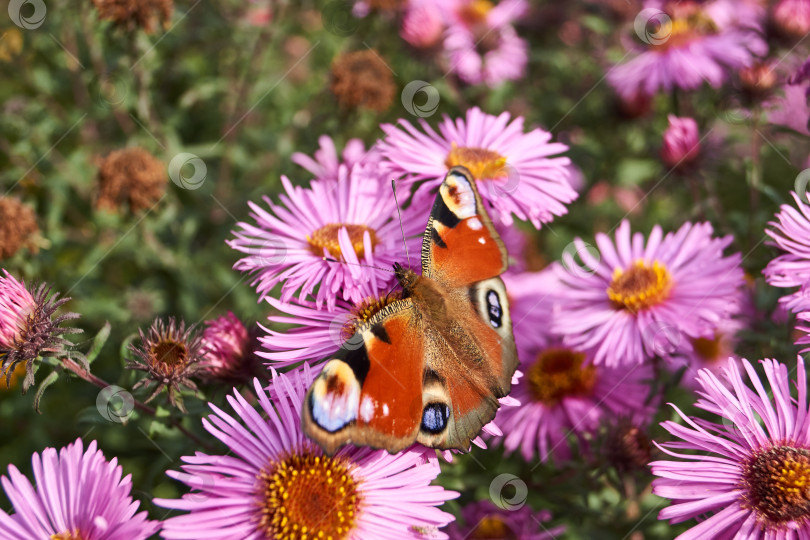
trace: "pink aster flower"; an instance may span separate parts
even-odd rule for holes
[[[663,135],[663,144],[661,150],[662,161],[669,167],[685,167],[696,160],[700,152],[698,127],[696,121],[692,118],[680,118],[673,115],[668,116],[669,125]]]
[[[710,223],[686,223],[676,232],[664,236],[660,227],[654,227],[646,241],[640,233],[631,234],[629,222],[623,221],[616,232],[614,244],[606,234],[596,235],[597,252],[579,239],[574,242],[585,265],[581,268],[571,267],[571,254],[564,254],[563,264],[567,269],[557,269],[562,285],[559,292],[559,312],[553,323],[553,330],[562,335],[566,346],[591,354],[595,363],[613,366],[637,364],[655,356],[667,356],[682,338],[713,337],[718,324],[739,309],[739,297],[744,281],[740,254],[722,254],[734,239],[730,236],[715,238]]]
[[[713,336],[685,339],[674,345],[675,351],[667,360],[666,367],[672,371],[683,370],[681,384],[690,389],[698,388],[697,375],[703,368],[715,373],[720,372],[727,364],[727,359],[734,354],[734,350],[739,340],[738,335],[746,326],[741,319],[735,317],[722,321],[718,324]]]
[[[254,386],[261,412],[257,412],[238,391],[227,399],[236,417],[210,404],[214,414],[203,421],[207,430],[230,448],[227,455],[208,455],[201,452],[183,458],[183,472],[169,471],[168,475],[194,488],[181,499],[154,499],[157,505],[189,512],[165,520],[162,535],[168,539],[208,538],[256,540],[265,538],[288,537],[297,531],[314,537],[352,538],[424,538],[423,531],[433,531],[452,521],[454,517],[436,508],[458,494],[430,484],[440,472],[435,454],[418,447],[394,455],[368,448],[344,447],[330,458],[304,436],[300,426],[300,412],[305,391],[313,376],[306,365],[303,370],[273,377],[271,401],[256,379]]]
[[[607,76],[608,80],[623,99],[630,100],[641,94],[651,96],[660,91],[668,92],[675,88],[694,90],[706,82],[716,89],[728,79],[729,73],[752,64],[755,56],[765,54],[767,46],[759,34],[758,19],[762,9],[750,2],[730,2],[726,0],[713,0],[704,3],[653,0],[645,3],[645,7],[636,18],[634,26],[641,43],[634,46],[639,53],[630,60],[611,69]]]
[[[333,140],[329,136],[323,135],[319,138],[319,148],[312,157],[300,152],[293,153],[290,160],[312,173],[317,180],[338,180],[340,166],[343,165],[351,169],[356,166],[377,166],[379,159],[379,153],[373,148],[367,151],[361,139],[349,139],[339,157]]]
[[[578,197],[569,182],[569,158],[557,155],[568,149],[564,144],[551,142],[551,134],[539,127],[524,133],[522,116],[510,121],[510,115],[504,112],[498,116],[489,115],[475,107],[468,110],[464,119],[443,118],[437,134],[423,119],[419,120],[423,133],[406,120],[399,120],[399,126],[383,125],[386,137],[378,146],[384,158],[382,165],[390,173],[403,176],[404,183],[427,180],[414,197],[436,188],[451,166],[462,165],[469,169],[477,180],[481,196],[491,208],[491,216],[507,225],[512,224],[512,213],[519,219],[530,221],[537,227],[567,212],[566,205]]]
[[[496,5],[491,3],[472,0],[460,0],[451,10],[450,22],[444,41],[444,48],[450,62],[450,72],[456,73],[467,84],[479,84],[484,83],[493,89],[505,81],[519,79],[524,76],[528,59],[528,43],[518,36],[511,24],[526,12],[529,4],[524,0],[505,0]]]
[[[394,197],[389,187],[388,177],[381,176],[379,170],[363,167],[350,169],[342,167],[336,180],[314,180],[308,188],[293,186],[285,176],[281,178],[286,194],[280,196],[280,205],[264,197],[268,210],[249,201],[255,225],[241,221],[233,239],[227,242],[231,247],[248,255],[237,262],[234,268],[256,275],[253,283],[261,299],[266,298],[277,285],[281,285],[280,299],[287,303],[297,292],[301,301],[314,294],[316,304],[333,309],[338,298],[357,302],[363,298],[358,285],[376,275],[378,280],[388,276],[393,263],[405,260],[402,235]],[[414,246],[412,252],[417,253],[426,222],[410,218],[410,209],[404,209],[402,214],[405,236]]]
[[[6,540],[56,539],[106,540],[112,539],[144,540],[159,531],[160,523],[148,520],[146,512],[136,513],[140,504],[131,497],[131,476],[122,477],[122,468],[117,463],[117,459],[106,460],[94,440],[84,452],[82,440],[78,440],[59,450],[47,448],[40,454],[34,452],[32,459],[34,486],[14,465],[9,465],[9,476],[0,478],[3,488],[15,511],[10,515],[0,509],[0,537]]]
[[[804,310],[802,305],[807,304],[807,288],[810,284],[810,206],[804,202],[798,194],[791,192],[797,207],[782,205],[779,212],[775,215],[777,221],[770,222],[771,229],[766,229],[766,234],[771,237],[774,245],[786,253],[778,256],[769,263],[763,272],[768,283],[776,287],[789,288],[802,287],[802,290],[783,296],[780,300],[788,309],[796,313]]]
[[[717,538],[773,539],[810,537],[810,512],[805,489],[810,481],[810,431],[808,427],[807,379],[803,359],[798,357],[796,367],[797,396],[792,396],[789,375],[793,369],[772,359],[761,360],[766,379],[761,380],[753,366],[745,359],[741,364],[752,385],[745,384],[739,365],[731,358],[722,378],[705,369],[697,376],[701,389],[696,406],[720,417],[721,423],[687,416],[673,405],[686,425],[668,421],[661,425],[679,441],[661,444],[659,448],[674,459],[650,463],[654,475],[660,477],[653,482],[653,493],[672,500],[672,505],[660,512],[659,519],[677,523],[696,518],[698,523],[680,536],[679,540]]]
[[[562,526],[548,528],[544,524],[552,519],[551,511],[545,510],[535,512],[529,507],[520,502],[520,506],[504,501],[504,508],[495,505],[492,501],[485,500],[469,504],[462,508],[461,515],[464,525],[457,521],[448,526],[446,530],[451,540],[484,539],[500,539],[513,538],[523,540],[553,540],[564,534],[566,527]]]
[[[786,127],[804,135],[810,136],[810,88],[802,84],[789,84],[782,86],[782,95],[768,103],[768,120],[774,124]]]
[[[782,31],[789,35],[802,38],[810,31],[810,0],[779,0],[773,8],[772,17],[775,24]]]

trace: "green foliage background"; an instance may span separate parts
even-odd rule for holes
[[[545,260],[555,260],[575,235],[590,240],[596,231],[608,231],[628,213],[635,230],[648,231],[656,222],[669,231],[689,220],[711,219],[719,233],[731,233],[756,286],[758,306],[767,316],[780,293],[764,285],[760,271],[775,252],[763,243],[763,228],[787,195],[807,153],[807,140],[768,124],[754,103],[748,115],[737,86],[656,98],[650,113],[637,119],[624,116],[604,78],[605,70],[625,55],[618,36],[631,32],[632,24],[593,2],[537,2],[517,31],[532,44],[527,77],[494,90],[463,86],[428,55],[413,52],[396,34],[397,20],[379,12],[363,19],[345,19],[338,2],[272,2],[273,22],[259,27],[245,22],[252,4],[242,1],[178,1],[168,27],[149,34],[100,21],[91,2],[47,1],[47,16],[41,27],[24,31],[0,13],[0,106],[0,182],[4,191],[35,207],[42,236],[40,252],[21,251],[2,265],[16,276],[48,283],[72,299],[67,308],[81,314],[76,345],[82,351],[107,321],[113,329],[92,370],[104,380],[129,389],[136,379],[122,369],[125,345],[157,316],[175,315],[192,324],[232,310],[245,321],[263,321],[270,309],[257,303],[248,279],[230,268],[239,256],[225,245],[237,221],[247,219],[247,201],[278,194],[281,173],[304,185],[311,175],[290,161],[291,152],[314,153],[319,135],[331,135],[339,147],[355,136],[370,145],[382,135],[379,124],[411,117],[398,98],[385,113],[340,108],[329,90],[330,64],[338,53],[374,47],[392,68],[398,92],[411,80],[425,80],[440,90],[440,109],[428,120],[434,127],[443,113],[455,118],[475,104],[494,114],[506,110],[525,117],[527,125],[543,125],[572,148],[568,154],[583,173],[586,186],[568,213],[535,236]],[[97,387],[64,375],[44,395],[41,415],[33,411],[34,392],[0,391],[0,466],[11,462],[28,473],[31,453],[47,446],[60,447],[80,437],[98,440],[107,457],[117,456],[153,519],[167,514],[150,503],[153,496],[176,497],[183,491],[163,473],[197,448],[162,419],[136,416],[126,426],[105,421],[96,410]],[[638,531],[646,538],[669,538],[683,528],[656,521],[657,511],[667,503],[649,494],[647,473],[623,480],[599,461],[581,460],[559,468],[524,463],[518,456],[506,459],[498,448],[455,458],[437,482],[463,492],[461,502],[486,498],[489,484],[496,475],[508,471],[528,481],[531,507],[552,509],[556,522],[568,525],[570,538],[624,538]],[[142,146],[167,164],[178,152],[190,152],[204,160],[208,174],[200,190],[182,190],[167,179],[167,195],[146,212],[105,212],[95,209],[97,159],[126,146]],[[669,113],[696,117],[705,136],[702,168],[687,175],[669,173],[657,155]],[[794,358],[789,324],[777,326],[765,315],[745,337],[737,352],[749,358]],[[215,446],[199,424],[207,400],[223,403],[227,388],[209,388],[200,399],[189,398],[184,425]],[[599,183],[633,192],[640,203],[628,212],[612,195],[597,203],[587,195]],[[666,399],[690,411],[693,396],[661,380]],[[778,59],[791,44],[775,42],[772,55]],[[808,46],[790,53],[799,59]],[[668,408],[656,420],[673,417]]]

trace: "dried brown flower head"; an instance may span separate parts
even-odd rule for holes
[[[645,469],[654,456],[654,446],[647,432],[627,419],[622,419],[609,428],[603,443],[603,454],[607,461],[621,472],[631,472]]]
[[[96,204],[100,208],[115,210],[126,203],[132,212],[150,208],[165,194],[168,177],[167,169],[162,162],[143,149],[137,147],[114,151],[100,161],[98,176],[98,196]]]
[[[15,198],[2,197],[0,201],[0,258],[4,259],[10,257],[23,247],[36,251],[37,246],[32,240],[39,231],[34,210]]]
[[[116,25],[128,31],[132,31],[138,28],[142,29],[147,33],[152,33],[159,22],[166,29],[173,12],[173,0],[92,0],[101,20],[110,20]]]
[[[155,387],[151,395],[146,399],[147,403],[156,397],[163,389],[167,390],[170,403],[186,413],[180,392],[184,388],[197,392],[197,385],[190,379],[200,371],[201,350],[201,339],[190,326],[187,330],[183,321],[178,322],[173,318],[169,318],[167,323],[157,318],[147,332],[139,330],[141,346],[130,345],[130,350],[138,357],[126,363],[128,368],[146,372],[146,377],[134,385],[133,389]]]
[[[351,108],[362,107],[381,112],[387,109],[392,103],[396,93],[396,89],[390,69],[374,49],[348,53],[340,55],[333,61],[331,90],[342,106]]]

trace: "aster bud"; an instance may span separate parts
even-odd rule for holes
[[[24,282],[18,281],[4,269],[5,277],[0,277],[0,375],[5,376],[7,388],[18,364],[25,363],[26,371],[23,387],[24,392],[34,383],[34,362],[40,355],[62,351],[70,343],[61,336],[67,333],[79,333],[79,329],[60,327],[61,323],[70,319],[78,318],[79,314],[67,313],[54,317],[56,310],[71,298],[59,298],[58,293],[50,295],[50,288],[44,284],[26,289]]]
[[[771,62],[758,62],[740,70],[739,75],[742,88],[745,93],[752,99],[761,99],[767,96],[777,83],[777,76],[775,71]]]
[[[253,377],[258,376],[266,378],[266,373],[254,352],[258,342],[256,333],[248,331],[242,323],[232,312],[228,314],[205,322],[206,327],[202,335],[201,346],[201,377],[208,380],[225,382],[233,385],[248,383]]]
[[[696,160],[700,152],[697,122],[689,117],[681,118],[672,115],[668,115],[669,125],[664,133],[661,154],[662,161],[669,167],[683,168]]]
[[[409,7],[404,16],[400,33],[401,37],[412,46],[419,48],[430,48],[438,43],[442,35],[444,28],[443,18],[436,7],[428,4],[416,5]]]
[[[187,328],[182,320],[178,322],[173,318],[169,318],[167,323],[157,318],[146,333],[139,329],[141,346],[130,345],[130,349],[137,357],[127,362],[127,368],[146,372],[146,377],[134,385],[132,389],[156,387],[145,401],[147,403],[156,397],[163,389],[167,390],[169,400],[172,405],[186,413],[180,392],[183,388],[196,392],[198,388],[191,378],[199,373],[201,357],[201,340],[192,327]]]
[[[803,37],[810,32],[810,0],[781,0],[773,7],[772,19],[776,27],[785,34],[797,37]]]
[[[621,472],[628,472],[644,470],[652,459],[654,447],[648,434],[642,429],[627,419],[623,419],[609,427],[602,445],[604,458],[609,463]]]

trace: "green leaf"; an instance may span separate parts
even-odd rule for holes
[[[59,375],[57,371],[52,371],[40,384],[35,395],[34,400],[34,407],[37,413],[41,414],[40,407],[40,402],[46,388],[53,384],[57,380]]]
[[[91,364],[97,357],[109,337],[111,330],[111,326],[109,322],[105,322],[105,324],[99,331],[94,338],[92,343],[86,355],[86,360],[88,364]]]
[[[120,356],[123,362],[130,358],[130,353],[129,346],[134,340],[138,338],[138,334],[134,333],[127,336],[122,342],[120,348]]]

